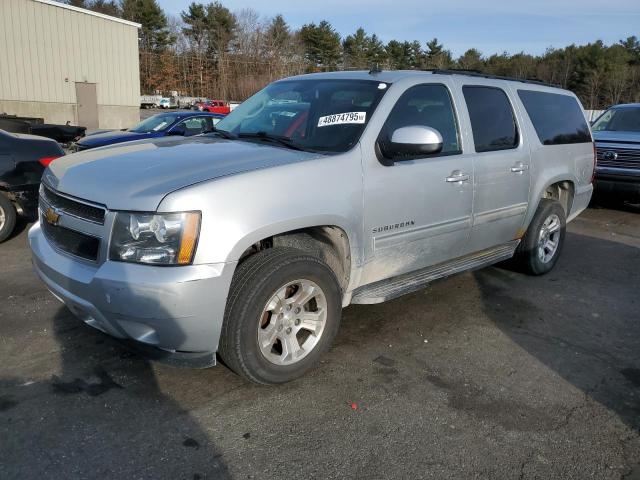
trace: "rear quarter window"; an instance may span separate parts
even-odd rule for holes
[[[540,142],[544,145],[555,145],[581,143],[591,143],[592,141],[589,129],[581,109],[576,99],[572,96],[531,90],[518,90],[518,94],[535,129]]]

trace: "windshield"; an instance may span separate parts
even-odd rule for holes
[[[592,131],[617,131],[640,132],[640,107],[625,107],[623,108],[613,108],[608,110],[598,118],[592,127]]]
[[[289,147],[310,151],[341,152],[349,150],[359,139],[366,125],[387,88],[387,84],[376,81],[364,80],[293,80],[273,83],[250,98],[240,105],[216,125],[216,130],[245,139],[258,141],[276,138]]]
[[[144,120],[134,127],[128,130],[135,133],[147,133],[163,131],[167,129],[176,119],[176,117],[171,115],[159,114],[148,118]]]

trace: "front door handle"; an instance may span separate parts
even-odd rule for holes
[[[509,169],[513,173],[522,173],[527,170],[529,169],[529,165],[524,164],[521,162],[517,162],[517,163]]]
[[[463,182],[469,181],[470,177],[470,175],[459,170],[455,170],[449,176],[445,178],[445,181],[449,183],[457,183],[461,184]]]

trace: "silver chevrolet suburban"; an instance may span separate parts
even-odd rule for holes
[[[28,232],[35,270],[54,295],[84,322],[109,334],[195,366],[215,365],[216,352],[232,370],[258,383],[281,383],[297,377],[316,364],[338,331],[342,306],[383,302],[418,289],[437,279],[509,259],[523,271],[536,275],[550,271],[558,259],[565,235],[565,224],[586,208],[591,196],[595,158],[591,134],[581,106],[573,93],[544,84],[452,71],[375,71],[308,74],[275,82],[251,97],[217,124],[216,131],[192,138],[168,138],[131,142],[70,155],[53,162],[45,172],[40,193],[39,222]]]

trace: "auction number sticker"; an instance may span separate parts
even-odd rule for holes
[[[334,125],[345,124],[364,124],[366,119],[366,112],[348,112],[344,113],[331,115],[320,117],[318,121],[318,127],[322,127]]]

